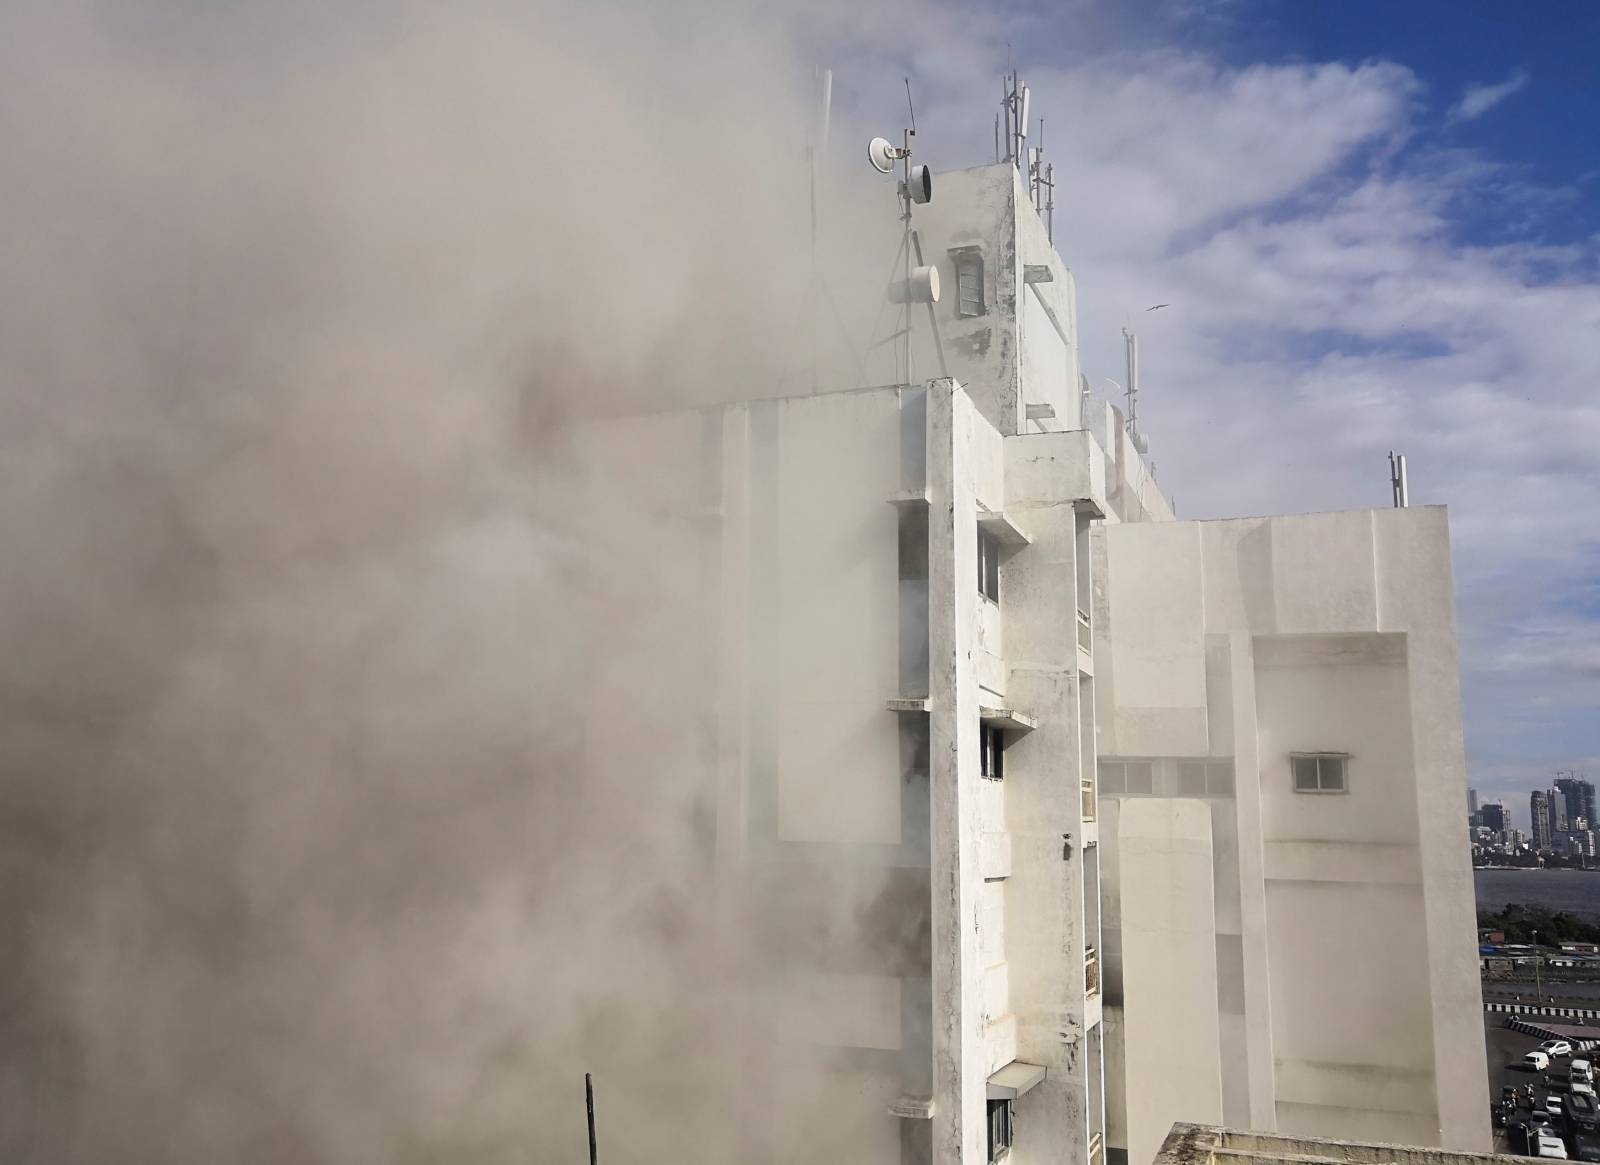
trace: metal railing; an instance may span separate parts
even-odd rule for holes
[[[1095,781],[1092,776],[1086,776],[1081,779],[1082,819],[1086,821],[1096,821],[1096,796]]]
[[[1103,1165],[1104,1157],[1103,1136],[1100,1131],[1093,1131],[1090,1135],[1089,1142],[1088,1165]]]
[[[1090,617],[1087,612],[1077,609],[1077,639],[1079,648],[1087,653],[1092,653],[1092,637]]]
[[[1092,946],[1085,946],[1085,990],[1087,998],[1098,995],[1101,987],[1100,964],[1097,949]]]

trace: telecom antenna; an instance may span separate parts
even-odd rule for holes
[[[901,278],[890,287],[890,301],[902,305],[901,327],[894,337],[901,341],[897,373],[903,385],[912,381],[911,314],[914,303],[926,303],[942,374],[947,375],[937,319],[933,306],[940,298],[938,268],[923,262],[919,236],[912,226],[913,206],[930,203],[933,195],[932,174],[926,165],[912,163],[912,140],[916,134],[914,110],[909,80],[905,78],[909,125],[903,132],[903,144],[898,148],[882,136],[873,138],[868,146],[868,162],[880,173],[889,174],[899,162],[903,170],[898,185],[902,238],[896,261],[901,270]]]
[[[1148,453],[1148,440],[1139,432],[1137,414],[1137,400],[1139,389],[1138,343],[1136,334],[1123,327],[1122,332],[1125,344],[1127,418],[1125,423],[1129,439],[1140,454]]]
[[[1409,504],[1406,456],[1390,450],[1389,457],[1392,494],[1394,508],[1407,508]]]

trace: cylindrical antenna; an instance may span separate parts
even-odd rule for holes
[[[831,114],[832,69],[823,69],[821,74],[820,124],[819,149],[824,155],[828,148]]]
[[[994,160],[997,164],[1001,161],[1000,148],[1000,115],[996,113],[994,127],[994,147],[995,155]]]
[[[1405,455],[1390,451],[1389,456],[1391,475],[1391,484],[1393,504],[1395,508],[1408,508],[1408,488],[1406,459]]]
[[[1030,91],[1027,86],[1023,86],[1021,92],[1020,119],[1019,136],[1026,138],[1028,130],[1030,101]]]
[[[593,1090],[591,1074],[585,1072],[585,1085],[589,1154],[590,1165],[597,1165],[597,1147]]]

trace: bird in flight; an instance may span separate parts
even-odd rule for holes
[[[1162,303],[1160,304],[1154,305],[1146,309],[1147,312],[1162,309],[1171,305],[1167,303]]]

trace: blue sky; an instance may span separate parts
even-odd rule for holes
[[[1485,797],[1504,796],[1525,821],[1528,789],[1547,785],[1558,767],[1600,776],[1600,136],[1600,4],[1385,3],[1296,0],[1075,0],[998,6],[901,0],[840,25],[849,37],[891,47],[877,77],[847,59],[842,90],[879,118],[894,116],[900,70],[917,84],[921,148],[939,166],[988,160],[999,77],[1009,58],[1029,80],[1058,178],[1057,243],[1077,277],[1087,370],[1097,384],[1120,373],[1119,325],[1140,328],[1146,389],[1141,401],[1163,480],[1187,518],[1387,505],[1387,450],[1409,454],[1413,503],[1451,506],[1469,779]],[[1158,318],[1140,315],[1146,304],[1172,302]]]

